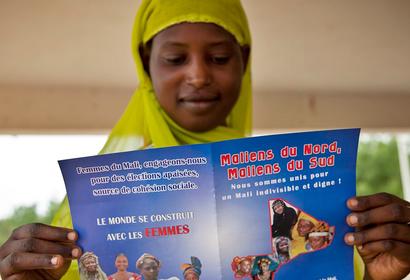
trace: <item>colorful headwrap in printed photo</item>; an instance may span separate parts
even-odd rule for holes
[[[202,271],[202,264],[198,257],[192,256],[191,257],[191,264],[185,263],[181,265],[181,270],[183,270],[183,274],[184,276],[188,273],[192,272],[196,274],[199,277],[201,275]]]
[[[238,256],[233,259],[231,264],[231,268],[234,273],[234,277],[238,279],[242,279],[244,277],[251,275],[251,271],[254,257],[252,256],[240,257]],[[245,262],[249,263],[249,271],[243,271],[243,270],[241,267],[241,265]]]
[[[308,234],[308,237],[325,237],[329,236],[329,228],[328,224],[327,224],[323,222],[319,222]]]
[[[238,269],[238,267],[242,262],[247,261],[251,263],[252,263],[253,259],[253,257],[251,256],[247,256],[245,257],[235,257],[232,262],[231,265],[232,269],[234,270]]]
[[[299,212],[298,219],[296,224],[292,229],[291,233],[293,238],[295,238],[299,236],[298,228],[299,228],[301,222],[304,221],[310,224],[308,226],[312,228],[306,230],[309,231],[305,234],[307,234],[317,225],[319,221],[304,212]],[[305,235],[302,236],[305,237]]]
[[[257,256],[255,257],[251,275],[253,276],[257,275],[261,273],[260,266],[263,262],[264,263],[268,264],[269,268],[268,267],[269,271],[274,272],[277,268],[279,265],[279,263],[278,262],[274,260],[273,256],[269,255],[264,255],[266,256]]]
[[[315,225],[316,224],[318,223],[318,220],[312,217],[304,212],[299,212],[298,219],[298,223],[300,220],[304,220],[310,222]]]
[[[138,260],[136,262],[136,267],[140,270],[147,259],[155,261],[157,264],[159,269],[161,266],[161,262],[154,256],[148,253],[144,253],[144,254],[140,256]]]

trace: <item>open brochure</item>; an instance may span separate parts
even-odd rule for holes
[[[213,143],[116,153],[59,161],[66,186],[74,227],[79,232],[79,244],[85,253],[79,263],[80,271],[84,279],[98,273],[101,279],[115,279],[109,276],[126,267],[131,279],[312,279],[322,280],[353,279],[353,250],[343,242],[344,234],[351,230],[344,221],[349,212],[346,206],[346,200],[355,194],[356,160],[359,129],[341,129],[254,137]],[[119,259],[126,261],[121,267]]]

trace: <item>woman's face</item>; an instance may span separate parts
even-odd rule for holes
[[[299,236],[305,236],[313,229],[314,225],[311,221],[303,219],[300,219],[297,224],[297,231]]]
[[[193,271],[189,271],[187,272],[186,272],[184,276],[184,280],[199,280],[199,276]]]
[[[285,254],[289,252],[289,245],[287,240],[285,239],[283,240],[282,240],[278,243],[278,247],[279,253]]]
[[[118,271],[126,271],[128,267],[128,260],[126,256],[120,255],[119,257],[118,255],[115,261],[115,265]]]
[[[326,237],[320,236],[321,237],[313,236],[308,238],[310,239],[308,240],[312,248],[312,249],[316,250],[321,248],[325,246],[326,244]]]
[[[159,267],[158,263],[155,261],[151,259],[146,259],[143,264],[140,271],[144,278],[145,279],[150,280],[154,279],[158,279]]]
[[[278,203],[279,204],[275,204],[273,207],[274,212],[278,214],[282,214],[284,211],[284,209],[283,205]]]
[[[83,260],[83,264],[85,268],[88,272],[95,272],[97,269],[97,264],[96,259],[92,257],[89,257]]]
[[[265,262],[262,262],[260,266],[260,270],[263,272],[265,272],[269,271],[269,264]]]
[[[159,33],[153,39],[151,49],[145,51],[144,60],[149,62],[149,72],[158,102],[167,114],[177,123],[184,128],[196,132],[206,131],[225,124],[225,120],[238,98],[248,53],[246,49],[239,46],[232,35],[217,25],[209,23],[182,23],[170,27]]]
[[[240,265],[239,270],[245,273],[249,273],[251,269],[251,262],[249,260],[245,260],[241,262]]]

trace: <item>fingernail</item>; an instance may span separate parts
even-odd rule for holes
[[[73,241],[77,240],[76,239],[76,235],[77,236],[75,232],[69,232],[67,235],[67,239]]]
[[[353,207],[357,207],[358,205],[358,200],[354,198],[350,199],[348,203],[349,203],[349,206]]]
[[[363,249],[363,245],[361,245],[357,246],[358,251],[359,250],[362,250]]]
[[[349,223],[352,225],[356,225],[358,222],[358,217],[355,215],[350,215],[348,218]]]
[[[72,256],[75,257],[79,257],[80,255],[80,249],[76,248],[74,248],[71,253]]]
[[[58,264],[58,257],[54,256],[53,258],[52,256],[50,263],[51,261],[51,264],[55,266],[56,265]]]
[[[355,239],[353,235],[354,234],[347,234],[346,236],[346,240],[349,244],[353,244]]]

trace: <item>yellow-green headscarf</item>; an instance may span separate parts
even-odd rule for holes
[[[101,153],[105,153],[141,149],[151,145],[155,147],[161,147],[219,141],[247,136],[251,133],[252,112],[250,62],[248,63],[243,77],[240,97],[226,120],[227,126],[221,126],[209,131],[200,133],[189,131],[181,127],[170,118],[162,109],[156,99],[150,79],[144,68],[139,52],[139,47],[149,41],[158,33],[166,28],[179,23],[188,22],[214,23],[232,34],[240,45],[251,45],[251,38],[245,13],[239,0],[143,0],[140,6],[135,20],[132,38],[132,49],[139,81],[139,85],[122,116],[113,129]],[[53,225],[65,227],[72,227],[67,199],[66,197],[53,221]],[[79,279],[77,264],[75,261],[63,279],[68,280]]]
[[[156,34],[170,26],[183,22],[207,22],[217,24],[232,34],[240,45],[251,45],[251,40],[247,20],[239,0],[146,0],[142,2],[135,20],[132,41],[132,48],[138,76],[139,86],[132,98],[122,117],[113,129],[102,153],[117,151],[132,150],[151,145],[155,147],[160,147],[209,142],[243,137],[251,133],[251,116],[252,112],[250,66],[249,62],[243,77],[241,92],[239,99],[227,119],[227,127],[223,126],[201,133],[192,132],[182,128],[166,115],[156,100],[150,78],[144,70],[143,64],[139,52],[139,47],[152,39]]]

